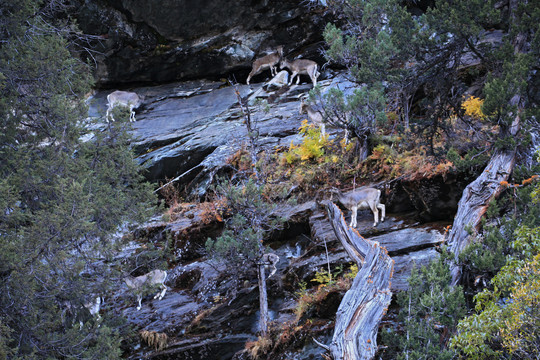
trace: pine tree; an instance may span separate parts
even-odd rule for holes
[[[227,262],[228,272],[235,281],[249,269],[255,267],[258,274],[260,302],[260,326],[263,337],[268,331],[268,308],[265,267],[262,258],[267,250],[263,243],[264,239],[273,231],[281,227],[283,220],[276,216],[274,211],[278,205],[269,202],[264,199],[263,186],[250,179],[236,184],[225,181],[217,186],[217,193],[226,199],[228,211],[234,215],[227,222],[223,234],[214,240],[208,239],[205,247],[212,258]]]
[[[462,253],[464,259],[470,263],[470,270],[480,274],[486,281],[486,288],[475,295],[475,311],[458,324],[459,332],[451,340],[452,347],[464,357],[472,359],[489,359],[494,358],[527,359],[537,358],[540,350],[540,186],[532,177],[524,180],[519,188],[512,189],[514,193],[511,197],[513,211],[502,219],[501,226],[484,228],[485,240],[481,244],[473,243]],[[504,258],[496,262],[500,249],[505,246]],[[497,272],[495,276],[491,277],[491,272]],[[490,272],[484,271],[487,267]]]
[[[459,114],[464,92],[468,86],[467,79],[484,76],[483,96],[485,100],[483,110],[493,124],[503,125],[499,137],[507,137],[506,131],[516,113],[518,105],[522,110],[535,108],[527,94],[531,94],[533,83],[529,81],[540,64],[538,29],[538,5],[533,1],[511,1],[511,6],[498,8],[495,1],[473,0],[437,0],[415,5],[415,2],[392,0],[336,0],[328,2],[329,9],[344,19],[342,27],[330,23],[323,34],[330,48],[325,52],[328,59],[345,65],[357,82],[374,89],[383,89],[388,102],[387,110],[398,112],[406,129],[410,125],[428,140],[431,152],[435,152],[435,141],[443,132],[450,131],[449,114]],[[481,40],[495,27],[503,29],[505,35],[499,47]],[[420,14],[409,11],[408,5],[424,6]],[[510,100],[517,95],[523,96],[519,104],[512,104]],[[414,112],[410,105],[421,97],[423,98]],[[464,67],[467,58],[480,66]]]
[[[66,29],[74,29],[71,25],[48,17],[50,8],[60,6],[58,2],[19,1],[7,0],[0,5],[0,191],[0,320],[0,354],[6,357],[65,358],[103,359],[120,357],[119,332],[108,327],[108,319],[99,327],[90,320],[80,329],[76,318],[86,311],[83,305],[98,295],[104,295],[109,285],[112,270],[109,263],[117,245],[110,235],[126,222],[144,219],[151,207],[152,196],[148,185],[144,185],[130,149],[125,125],[119,124],[108,131],[96,134],[93,140],[85,142],[80,140],[85,131],[87,109],[82,99],[92,84],[89,68],[70,53],[71,44],[66,37]]]
[[[400,308],[399,317],[404,326],[403,333],[388,332],[383,334],[383,339],[386,343],[391,344],[396,348],[396,359],[452,359],[455,355],[453,350],[448,349],[448,341],[455,332],[458,322],[465,314],[465,298],[461,287],[451,287],[449,283],[451,278],[449,267],[445,262],[451,255],[447,252],[443,252],[442,256],[419,271],[415,266],[408,281],[409,287],[407,291],[398,294],[398,303]]]
[[[252,267],[256,267],[258,276],[260,312],[259,326],[262,336],[267,336],[269,319],[266,283],[265,265],[262,259],[267,250],[263,243],[265,238],[274,231],[281,228],[284,220],[274,214],[277,204],[267,200],[264,191],[266,174],[261,174],[258,168],[259,145],[256,125],[251,118],[251,112],[245,100],[241,98],[239,91],[235,84],[235,91],[243,114],[248,137],[247,141],[252,166],[246,174],[239,173],[235,175],[236,181],[234,182],[224,180],[216,186],[216,195],[226,200],[228,212],[234,215],[227,220],[225,228],[221,236],[214,240],[210,239],[206,242],[206,250],[211,258],[225,262],[229,268],[227,272],[232,278],[235,287],[239,277]]]

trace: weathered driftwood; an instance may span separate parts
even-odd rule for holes
[[[327,348],[335,360],[350,360],[373,359],[377,349],[376,338],[379,324],[388,307],[391,300],[390,282],[392,275],[394,262],[388,255],[386,249],[381,247],[378,243],[365,239],[354,229],[348,226],[339,208],[334,203],[328,203],[327,208],[328,214],[336,235],[350,256],[358,265],[359,270],[350,289],[346,293],[337,311],[334,334],[331,345]]]

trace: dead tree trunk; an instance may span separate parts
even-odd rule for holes
[[[265,271],[264,264],[258,264],[258,275],[260,303],[260,316],[259,318],[261,335],[265,337],[268,331],[268,324],[269,320],[268,309],[267,290],[266,285]]]
[[[482,217],[486,211],[490,201],[499,195],[503,189],[501,181],[507,181],[514,166],[516,154],[516,148],[497,150],[493,155],[485,170],[478,178],[466,187],[458,205],[458,210],[448,240],[450,250],[455,256],[455,264],[451,264],[452,285],[456,285],[461,277],[461,268],[458,264],[458,257],[465,247],[471,243],[472,239],[465,227],[470,227],[478,232]],[[510,127],[501,132],[501,137],[508,136],[514,136],[518,133],[520,126],[520,119],[523,108],[522,97],[518,92],[509,101],[510,107],[515,109],[515,113],[508,116],[513,119]],[[514,39],[514,53],[522,53],[528,38],[525,33],[518,33]],[[510,0],[511,18],[513,18],[520,0]]]
[[[346,293],[337,311],[334,334],[331,345],[327,348],[335,360],[351,360],[372,359],[376,353],[377,347],[376,338],[380,321],[385,313],[391,300],[390,282],[393,272],[394,261],[388,255],[386,249],[381,247],[377,242],[373,242],[363,238],[356,230],[348,226],[339,208],[334,203],[328,203],[327,208],[328,214],[336,235],[349,255],[358,265],[359,270],[350,289]]]
[[[464,248],[471,243],[473,237],[469,235],[468,227],[478,232],[480,226],[482,217],[486,211],[490,201],[499,195],[504,188],[500,183],[507,180],[513,168],[515,160],[515,149],[513,150],[501,150],[496,152],[492,157],[486,168],[481,175],[466,187],[460,200],[458,206],[458,210],[448,239],[449,249],[455,256],[456,263],[451,265],[452,281],[452,285],[456,285],[459,281],[461,276],[461,268],[457,263],[457,258]]]
[[[453,226],[448,238],[449,250],[455,255],[455,263],[451,265],[452,281],[452,285],[457,285],[461,276],[461,268],[458,264],[458,257],[465,247],[470,244],[473,238],[469,234],[467,230],[468,227],[476,231],[480,229],[481,220],[488,207],[490,201],[501,193],[504,188],[501,182],[507,181],[514,166],[516,154],[516,148],[510,149],[502,149],[495,152],[487,166],[480,176],[466,187],[458,204],[458,211],[454,219]],[[522,107],[520,95],[516,95],[510,100],[510,104],[516,107],[517,111],[510,127],[502,136],[515,136],[519,130],[520,124],[520,118]]]

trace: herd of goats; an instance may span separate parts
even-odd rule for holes
[[[317,79],[320,74],[318,70],[318,64],[314,61],[306,59],[298,59],[290,61],[283,57],[283,47],[279,46],[275,51],[268,55],[258,58],[253,62],[252,69],[248,76],[246,83],[249,85],[251,78],[265,70],[270,69],[272,76],[276,76],[278,64],[281,69],[287,68],[293,72],[287,85],[291,85],[295,77],[297,78],[296,85],[298,85],[300,80],[300,75],[308,75],[311,79],[313,86],[317,86]],[[130,114],[130,123],[135,121],[135,110],[142,105],[144,98],[133,92],[123,91],[118,90],[111,93],[107,96],[108,106],[106,114],[106,121],[109,122],[109,118],[114,122],[114,117],[112,111],[114,107],[121,106],[129,108]],[[316,114],[315,110],[307,113],[312,121],[322,125],[322,117],[315,115],[316,119],[311,119],[311,113]],[[305,106],[301,109],[301,113],[307,112],[308,110]]]
[[[295,77],[297,77],[297,86],[300,80],[300,75],[308,75],[315,87],[319,75],[317,62],[311,60],[301,59],[290,61],[283,57],[283,48],[281,45],[271,54],[258,58],[254,61],[246,82],[249,84],[251,78],[265,70],[270,69],[272,76],[276,76],[278,64],[280,69],[287,68],[293,72],[287,85],[291,85]],[[384,221],[385,215],[385,205],[380,202],[381,191],[374,188],[365,187],[344,193],[337,189],[331,189],[332,196],[336,195],[339,202],[351,212],[351,221],[349,226],[357,227],[357,210],[370,209],[375,217],[373,226],[377,226],[379,219],[379,210],[381,214],[380,222]],[[141,310],[143,294],[148,287],[160,287],[159,291],[153,298],[161,300],[164,296],[167,290],[165,283],[167,276],[167,271],[156,269],[146,274],[136,277],[125,274],[124,282],[137,297],[137,310]],[[130,114],[130,121],[135,121],[135,110],[142,104],[143,98],[134,92],[120,91],[115,91],[107,96],[108,104],[106,115],[107,122],[114,119],[112,111],[115,106],[123,106],[129,108]],[[307,113],[309,120],[320,125],[322,134],[324,134],[324,125],[322,113],[302,101],[300,109],[300,114]],[[279,256],[273,253],[265,253],[257,264],[271,268],[270,278],[277,270],[276,266],[280,260]],[[99,296],[84,305],[92,317],[99,321],[102,298]]]

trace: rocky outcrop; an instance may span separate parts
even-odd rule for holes
[[[265,88],[263,84],[230,86],[222,82],[202,80],[133,89],[145,97],[143,106],[137,111],[137,120],[133,125],[134,145],[139,160],[147,170],[147,177],[155,182],[173,178],[183,185],[189,185],[192,193],[202,196],[213,178],[230,167],[229,160],[242,146],[247,137],[244,120],[235,91],[248,103],[259,134],[258,143],[262,150],[301,141],[298,129],[304,117],[298,113],[300,100],[311,88],[311,84],[288,87]],[[247,274],[236,282],[221,275],[219,265],[207,262],[204,257],[204,244],[207,238],[219,235],[224,221],[208,213],[205,204],[183,204],[180,212],[155,221],[136,233],[135,238],[148,240],[159,246],[168,243],[172,250],[167,284],[170,288],[163,300],[144,299],[142,311],[137,312],[131,302],[123,305],[123,314],[136,328],[168,334],[168,348],[151,355],[160,359],[175,358],[208,358],[208,354],[222,350],[228,359],[256,334],[258,301],[254,274]],[[405,290],[413,263],[420,267],[439,255],[434,248],[443,241],[443,224],[431,222],[439,217],[430,214],[446,214],[455,205],[453,192],[460,193],[459,182],[454,179],[429,179],[409,183],[405,181],[396,182],[382,197],[389,213],[385,221],[373,228],[373,214],[367,210],[359,213],[357,230],[364,236],[385,246],[395,262],[391,291]],[[268,281],[271,318],[277,321],[294,321],[297,300],[294,296],[300,281],[309,284],[317,271],[329,265],[334,269],[351,261],[340,245],[324,211],[318,209],[315,200],[297,205],[280,205],[278,215],[289,219],[284,229],[268,237],[267,243],[280,258],[276,274]],[[330,317],[334,312],[342,294],[337,292],[317,306],[314,316],[323,317],[327,326],[321,335],[329,335],[332,328]],[[90,101],[90,117],[101,119],[105,112],[105,98],[108,92],[98,92]],[[338,84],[345,93],[351,92],[355,85],[340,76],[320,81],[323,91]],[[265,113],[263,106],[257,105],[257,99],[266,99],[271,110]],[[142,348],[133,358],[149,356],[151,349]],[[337,129],[328,129],[332,136],[337,136]],[[126,293],[127,301],[134,301]]]
[[[247,138],[247,131],[236,93],[236,87],[242,97],[249,100],[251,116],[259,135],[258,143],[262,149],[272,149],[278,146],[288,146],[292,141],[298,143],[301,139],[297,132],[305,115],[299,115],[299,97],[306,95],[311,88],[309,84],[282,88],[277,93],[264,91],[261,84],[252,85],[224,86],[222,82],[202,81],[192,81],[151,87],[131,89],[144,97],[143,106],[138,110],[137,120],[133,125],[133,135],[137,140],[132,144],[139,155],[138,159],[147,170],[146,175],[149,180],[156,183],[179,177],[182,183],[192,183],[191,192],[200,196],[204,195],[206,187],[216,174],[227,165],[227,160],[242,147]],[[100,119],[105,115],[107,91],[100,91],[89,101],[91,117]],[[320,81],[323,88],[339,83],[341,87],[351,88],[353,84],[342,78]],[[265,112],[263,106],[256,105],[256,99],[264,99],[271,103],[271,111]]]
[[[223,355],[222,359],[230,359],[234,353],[243,349],[246,341],[256,340],[257,325],[258,295],[255,271],[246,273],[239,281],[241,285],[237,291],[231,291],[233,285],[230,279],[221,275],[222,266],[205,260],[202,250],[206,236],[199,232],[207,226],[212,229],[213,225],[204,214],[204,205],[184,205],[185,209],[169,222],[153,221],[145,231],[138,230],[137,239],[148,235],[154,243],[164,242],[166,238],[174,238],[171,263],[177,264],[169,270],[167,284],[170,289],[161,301],[144,298],[142,310],[136,311],[134,298],[128,293],[123,294],[125,300],[123,313],[129,322],[138,328],[167,334],[169,341],[165,350],[154,352],[144,347],[138,352],[133,354],[132,358],[149,357],[160,359],[178,358],[205,359],[216,351]],[[288,219],[286,230],[266,242],[280,258],[275,276],[268,280],[270,314],[272,319],[280,323],[294,321],[298,298],[294,296],[300,282],[305,282],[310,288],[316,271],[327,268],[328,261],[333,270],[352,261],[337,239],[326,213],[313,202],[282,206],[280,214]],[[413,266],[423,266],[439,255],[435,248],[444,241],[443,230],[445,223],[421,223],[415,220],[415,213],[389,214],[387,219],[376,227],[372,227],[372,213],[363,210],[358,216],[358,231],[363,235],[387,248],[395,264],[391,288],[392,292],[408,289],[407,279]],[[320,335],[329,335],[332,329],[332,317],[343,294],[335,293],[316,306],[311,316],[323,319],[328,326]],[[326,255],[324,241],[328,250]]]
[[[103,85],[148,82],[159,83],[198,78],[220,78],[229,74],[234,74],[243,81],[250,69],[252,60],[279,45],[284,45],[286,54],[297,55],[301,53],[306,57],[319,59],[318,49],[322,38],[322,31],[327,21],[321,9],[314,6],[314,2],[305,2],[301,0],[270,1],[264,0],[239,0],[235,1],[213,0],[114,0],[86,1],[78,0],[76,17],[83,31],[94,36],[92,60],[97,63],[97,81]]]
[[[361,235],[370,240],[378,242],[381,246],[385,247],[395,262],[391,290],[396,291],[406,290],[408,286],[407,281],[413,266],[421,267],[439,255],[434,248],[444,242],[444,223],[421,223],[415,220],[416,213],[410,213],[390,216],[376,227],[372,226],[372,214],[368,211],[360,211],[358,217],[358,224],[357,229]],[[313,240],[318,245],[301,257],[292,261],[286,279],[288,284],[293,284],[299,281],[307,281],[314,277],[315,273],[322,268],[326,268],[328,261],[334,267],[345,264],[351,261],[344,249],[340,246],[339,242],[325,212],[317,210],[310,218],[311,233]],[[328,258],[324,249],[324,242],[329,250]],[[350,222],[350,214],[346,214],[346,219]]]

